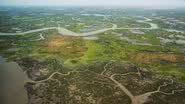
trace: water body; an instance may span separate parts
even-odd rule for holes
[[[93,16],[100,17],[111,16],[111,15],[98,14],[80,14],[83,16]]]
[[[175,32],[180,33],[184,33],[184,31],[172,29],[163,29],[169,32]]]
[[[5,59],[0,56],[0,104],[27,104],[28,100],[26,89],[24,87],[25,83],[28,79],[26,75],[18,65],[17,63],[13,62],[6,62]]]
[[[98,37],[88,36],[90,37],[83,37],[83,39],[88,40],[98,40]]]

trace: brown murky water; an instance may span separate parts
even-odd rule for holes
[[[27,100],[28,101],[26,89],[24,87],[25,81],[29,79],[27,77],[24,73],[20,67],[19,67],[17,63],[13,62],[5,62],[5,61],[1,56],[0,58],[0,104],[27,104]]]

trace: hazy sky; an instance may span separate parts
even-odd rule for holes
[[[0,0],[0,4],[3,5],[52,5],[56,6],[61,5],[94,5],[92,6],[97,5],[101,5],[105,6],[109,5],[116,6],[114,5],[125,6],[154,6],[152,7],[157,6],[174,7],[185,7],[185,0]]]

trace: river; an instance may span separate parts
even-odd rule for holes
[[[18,65],[17,63],[13,62],[6,62],[5,59],[0,56],[0,104],[27,104],[28,100],[26,89],[24,87],[25,83],[28,79],[26,75]]]
[[[63,35],[74,36],[88,36],[101,33],[111,30],[122,29],[131,29],[140,30],[138,29],[143,30],[147,30],[158,29],[158,25],[150,22],[153,20],[145,17],[142,17],[146,20],[138,20],[137,22],[141,23],[145,23],[150,25],[152,27],[146,28],[121,28],[123,27],[119,28],[118,28],[116,24],[111,24],[114,25],[110,28],[105,28],[98,30],[93,31],[84,33],[77,33],[62,27],[61,28],[59,24],[58,27],[47,27],[39,29],[31,30],[25,32],[19,33],[4,33],[0,32],[0,36],[4,36],[11,35],[9,36],[14,35],[24,35],[26,34],[38,32],[47,30],[51,30],[55,29],[53,30],[58,30],[58,33]]]

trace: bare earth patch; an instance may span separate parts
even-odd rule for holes
[[[82,38],[80,37],[69,36],[57,35],[52,35],[48,36],[46,40],[43,44],[44,45],[41,45],[45,47],[39,48],[39,53],[43,54],[43,53],[51,57],[52,57],[61,56],[59,57],[63,56],[63,58],[74,58],[82,56],[84,51],[86,50],[85,45],[85,43],[84,43]]]
[[[135,60],[135,62],[143,64],[149,64],[158,63],[162,60],[174,63],[181,62],[185,62],[185,56],[184,54],[180,54],[166,53],[139,53],[135,55],[131,57],[131,58]]]

